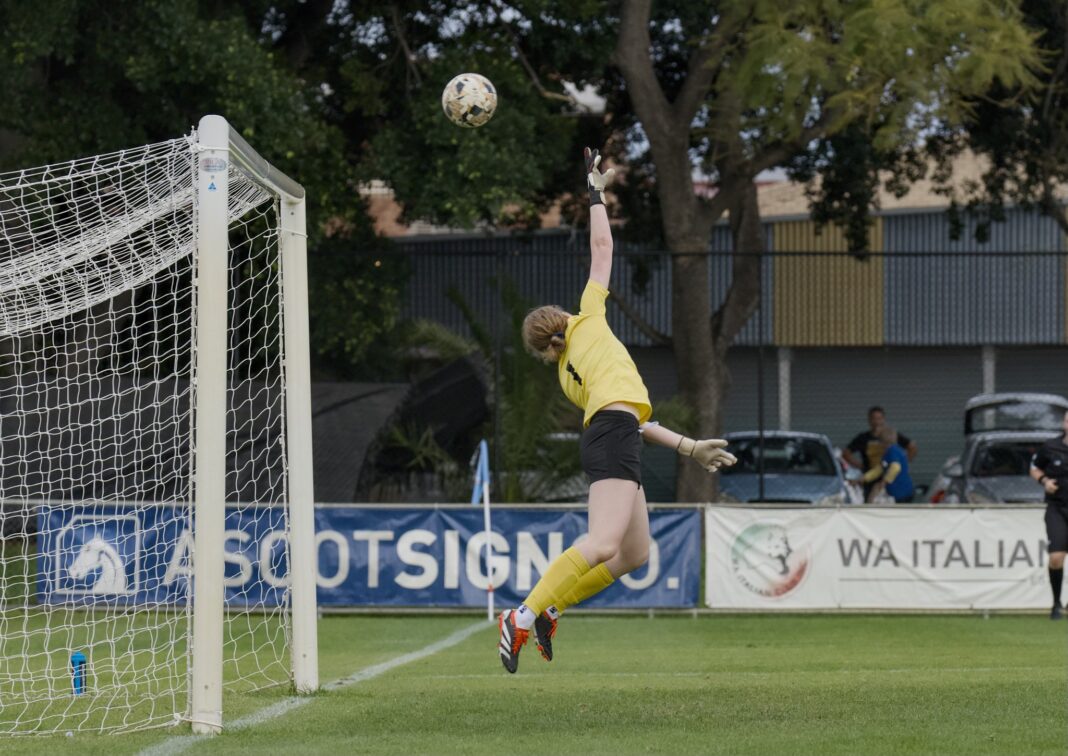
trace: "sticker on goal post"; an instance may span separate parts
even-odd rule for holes
[[[201,159],[200,166],[202,171],[208,173],[220,173],[225,171],[227,167],[227,162],[224,158],[212,157],[204,157]]]
[[[140,587],[141,544],[142,540],[140,525],[136,515],[104,514],[74,515],[56,536],[54,547],[53,594],[85,596],[135,595]]]

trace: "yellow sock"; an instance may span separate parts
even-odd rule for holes
[[[581,577],[575,584],[562,598],[558,598],[555,607],[561,614],[569,607],[578,603],[600,592],[612,584],[616,580],[603,562]]]
[[[583,556],[574,546],[565,551],[551,563],[545,573],[534,587],[523,603],[529,609],[537,616],[570,590],[582,576],[590,572],[590,568]]]

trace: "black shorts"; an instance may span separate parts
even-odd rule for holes
[[[630,412],[615,410],[601,410],[594,415],[581,437],[580,453],[583,469],[591,483],[605,479],[621,479],[635,481],[641,488],[641,451],[642,443],[637,420]]]
[[[1045,518],[1049,552],[1068,552],[1068,508],[1053,504],[1047,504]]]

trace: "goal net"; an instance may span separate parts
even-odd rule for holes
[[[288,204],[255,169],[257,162],[232,153],[223,131],[223,144],[204,145],[203,133],[150,146],[0,175],[0,708],[0,735],[46,734],[61,731],[127,731],[191,721],[216,732],[225,705],[217,688],[244,690],[291,684],[290,489],[287,418],[285,258],[279,215]],[[225,225],[204,230],[215,201]],[[210,690],[208,700],[194,701],[193,688]],[[226,351],[221,363],[210,354],[211,343]],[[205,318],[208,298],[221,303]]]

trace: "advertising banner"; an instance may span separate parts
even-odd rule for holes
[[[418,508],[327,506],[316,509],[316,544],[318,552],[318,599],[321,606],[422,606],[459,607],[485,605],[488,584],[482,511],[475,508]],[[46,603],[174,604],[184,602],[194,538],[179,510],[165,506],[139,508],[46,506],[39,509],[37,599]],[[693,607],[698,605],[701,551],[701,512],[696,510],[673,509],[650,512],[652,540],[649,563],[583,604],[592,607]],[[490,571],[498,606],[515,605],[526,595],[548,563],[586,532],[586,512],[554,509],[506,509],[494,510]],[[228,605],[275,604],[284,599],[288,571],[281,509],[265,508],[227,511],[225,550],[225,594]]]
[[[834,509],[808,508],[793,509],[710,507],[706,512],[706,605],[715,608],[773,609],[1009,609],[1048,608],[1050,603],[1043,507],[1019,507],[1000,509],[959,509],[876,507]]]

